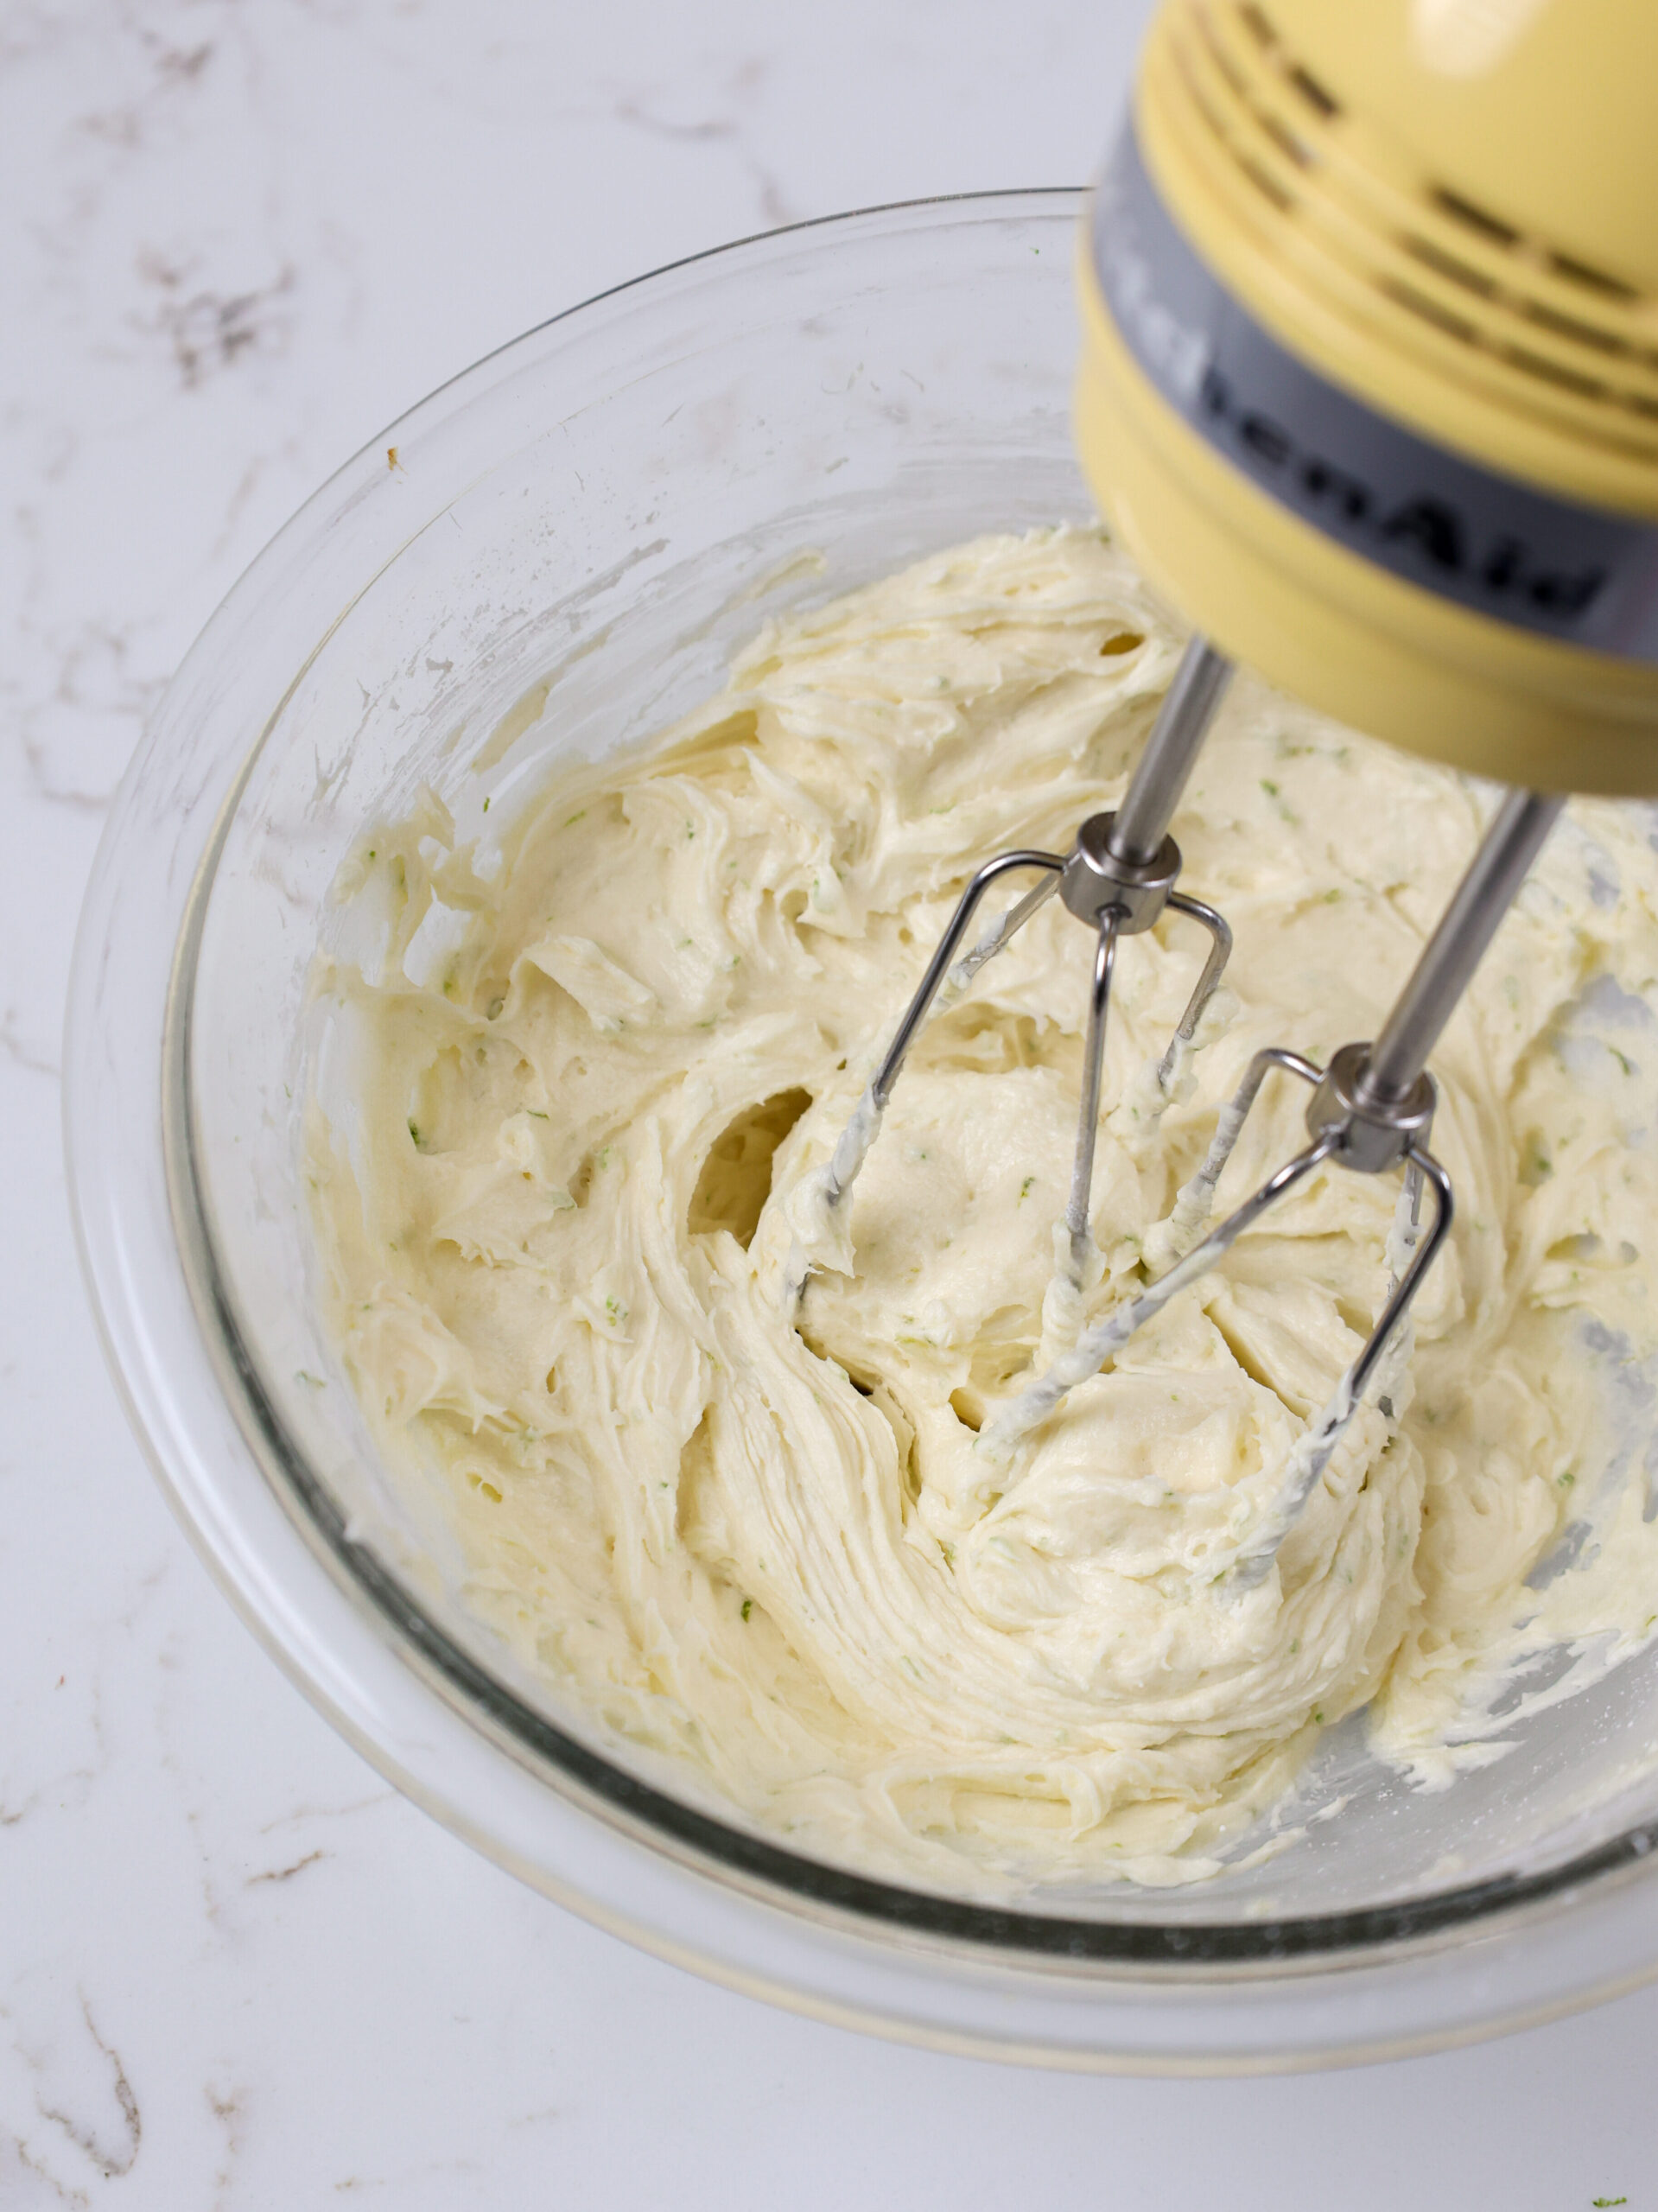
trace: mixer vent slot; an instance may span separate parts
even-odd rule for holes
[[[1548,257],[1551,266],[1557,274],[1568,280],[1626,303],[1639,303],[1642,296],[1636,289],[1620,280],[1568,256],[1552,251]]]
[[[1287,80],[1325,121],[1332,120],[1341,114],[1340,105],[1331,93],[1301,66],[1292,64],[1286,71]]]
[[[1263,49],[1270,51],[1278,45],[1277,34],[1260,7],[1249,3],[1250,0],[1246,0],[1238,9],[1239,20]]]
[[[1375,337],[1378,295],[1405,314],[1390,321],[1394,344],[1479,387],[1485,397],[1604,448],[1658,463],[1658,298],[1534,235],[1444,181],[1418,171],[1408,155],[1349,111],[1287,45],[1260,0],[1187,0],[1167,17],[1170,72],[1161,75],[1162,97],[1185,106],[1184,124],[1171,110],[1172,124],[1190,142],[1192,126],[1280,225],[1274,255],[1316,300],[1320,317],[1340,316]]]
[[[1521,234],[1509,225],[1447,188],[1436,186],[1428,188],[1427,196],[1433,206],[1452,220],[1464,225],[1493,244],[1507,250],[1520,245]]]
[[[1400,281],[1383,279],[1380,287],[1388,297],[1463,343],[1477,343],[1477,327],[1464,316],[1456,314],[1440,302]]]
[[[1444,277],[1489,299],[1497,289],[1490,275],[1454,257],[1431,240],[1407,235],[1402,242],[1413,257]]]
[[[1630,350],[1627,340],[1613,333],[1583,322],[1539,302],[1526,302],[1524,310],[1530,320],[1556,334],[1604,352],[1617,354],[1627,354]]]
[[[1511,346],[1503,349],[1502,358],[1526,372],[1557,384],[1566,390],[1575,391],[1591,399],[1603,400],[1610,397],[1608,388],[1601,382],[1581,373],[1549,356],[1539,354],[1528,348]]]
[[[1281,63],[1284,79],[1324,120],[1331,120],[1341,113],[1340,102],[1302,65],[1286,54]],[[1237,10],[1238,20],[1264,53],[1282,54],[1283,49],[1278,33],[1265,12],[1250,0],[1242,0]]]

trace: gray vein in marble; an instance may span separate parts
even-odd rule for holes
[[[244,1886],[249,1889],[264,1884],[283,1884],[312,1866],[333,1855],[320,1847],[297,1860],[283,1867],[262,1871],[246,1878]]]
[[[41,1802],[41,1792],[37,1789],[15,1804],[0,1800],[0,1830],[17,1826],[25,1820]]]
[[[77,633],[55,645],[56,676],[49,696],[23,715],[23,753],[33,791],[49,804],[101,815],[106,809],[143,723],[165,687],[165,674],[137,675],[131,669],[132,639],[125,626],[94,618],[83,621]]]
[[[98,816],[106,812],[113,794],[113,783],[108,791],[99,791],[79,788],[61,775],[54,764],[49,747],[26,736],[22,750],[35,795],[49,804],[67,807]]]
[[[145,335],[160,335],[168,342],[183,388],[193,391],[214,372],[233,366],[244,355],[255,352],[270,356],[284,351],[291,338],[295,321],[289,304],[299,282],[294,264],[284,262],[267,283],[230,294],[198,280],[199,262],[173,263],[150,249],[139,255],[137,268],[141,280],[160,296],[149,315],[130,316],[132,326]]]
[[[225,2151],[214,2176],[215,2193],[213,2212],[223,2212],[229,2204],[236,2167],[243,2145],[243,2127],[247,2092],[238,2087],[221,2093],[210,2085],[204,2091],[206,2101],[225,2135]]]
[[[223,522],[213,541],[209,557],[215,565],[226,560],[238,535],[244,517],[249,511],[264,478],[270,473],[270,461],[260,455],[249,459],[226,502]]]
[[[22,1033],[20,1012],[16,1004],[8,1004],[0,1016],[0,1054],[22,1069],[56,1079],[61,1072],[57,1059],[48,1055],[44,1048],[31,1042]]]
[[[772,67],[768,57],[747,57],[729,72],[721,84],[715,111],[681,121],[659,112],[660,89],[619,92],[609,111],[613,120],[661,138],[683,143],[715,143],[729,145],[742,162],[757,189],[761,220],[769,226],[784,226],[801,219],[804,211],[791,202],[776,172],[758,153],[748,112],[756,104]]]
[[[540,2126],[561,2120],[564,2115],[560,2107],[549,2106],[509,2117],[504,2123],[506,2127],[520,2130]]]
[[[314,1805],[305,1803],[262,1825],[257,1833],[267,1835],[278,1830],[313,1821],[345,1819],[384,1806],[401,1802],[398,1793],[389,1786],[340,1805]]]
[[[118,2147],[103,2139],[97,2122],[81,2120],[37,2096],[37,2105],[42,2117],[59,2128],[108,2181],[129,2174],[137,2158],[143,2139],[142,2114],[118,2052],[104,2040],[93,2019],[89,2002],[83,1990],[80,1995],[81,2012],[89,2035],[111,2070],[112,2091],[120,2115]]]
[[[86,1732],[81,1757],[60,1765],[37,1759],[31,1783],[20,1798],[0,1806],[0,1828],[17,1827],[48,1805],[62,1813],[79,1813],[115,1762],[118,1748],[106,1712],[105,1674],[110,1664],[111,1643],[131,1645],[138,1620],[168,1570],[165,1561],[138,1579],[130,1602],[98,1626],[92,1663],[77,1671],[76,1690],[81,1694],[81,1702],[67,1701],[67,1709],[56,1707],[37,1745],[11,1743],[7,1748],[15,1762],[26,1763],[32,1751],[43,1749],[62,1756],[78,1726]],[[54,1689],[64,1690],[67,1677],[60,1675]]]
[[[148,26],[124,26],[137,31],[137,42],[151,63],[155,79],[126,104],[85,113],[71,124],[72,129],[105,141],[124,151],[135,151],[145,143],[144,112],[160,96],[199,77],[213,57],[215,44],[210,39],[188,48],[174,47]]]
[[[64,2185],[32,2156],[25,2141],[8,2133],[0,2133],[0,2203],[14,2212],[31,2212],[31,2208],[49,2202],[87,2209],[91,2201],[83,2190]],[[25,2179],[8,2181],[4,2171],[9,2154]]]
[[[399,2190],[407,2188],[410,2183],[441,2175],[475,2175],[484,2170],[479,2160],[468,2157],[433,2162],[426,2165],[403,2170],[394,2174],[378,2176],[351,2175],[333,2183],[334,2194],[340,2195],[359,2190]]]

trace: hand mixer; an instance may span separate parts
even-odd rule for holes
[[[1093,490],[1144,568],[1197,626],[1121,807],[1083,823],[1070,855],[1010,851],[977,869],[821,1183],[829,1209],[850,1190],[912,1040],[946,982],[959,991],[1054,892],[1095,936],[1077,1143],[1065,1224],[1070,1287],[1083,1287],[1105,1024],[1118,944],[1173,910],[1209,931],[1211,950],[1157,1079],[1165,1097],[1230,950],[1222,917],[1175,888],[1182,861],[1169,827],[1235,659],[1379,737],[1513,787],[1377,1038],[1344,1046],[1322,1069],[1286,1046],[1257,1053],[1163,1236],[1172,1266],[1080,1335],[980,1434],[979,1448],[1003,1457],[1278,1201],[1326,1162],[1360,1174],[1403,1170],[1387,1296],[1366,1344],[1288,1459],[1274,1503],[1242,1540],[1229,1572],[1244,1587],[1263,1577],[1369,1388],[1385,1393],[1411,1304],[1452,1226],[1452,1189],[1428,1144],[1437,1096],[1426,1060],[1564,804],[1564,791],[1658,792],[1658,6],[1634,0],[1165,0],[1147,38],[1130,118],[1096,194],[1080,261],[1084,344],[1075,400],[1077,442]],[[1307,1144],[1205,1237],[1213,1189],[1262,1084],[1276,1070],[1308,1084]],[[993,882],[1021,869],[1040,879],[963,954],[973,916]]]

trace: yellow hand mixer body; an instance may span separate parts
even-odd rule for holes
[[[1436,1096],[1426,1058],[1570,791],[1658,794],[1658,3],[1634,0],[1165,0],[1147,38],[1131,114],[1095,196],[1078,256],[1083,342],[1074,407],[1078,449],[1101,508],[1197,631],[1120,809],[1083,823],[1071,854],[1000,854],[975,874],[821,1183],[826,1207],[844,1202],[916,1033],[947,982],[959,990],[1054,891],[1096,936],[1064,1292],[1086,1289],[1093,1255],[1089,1212],[1105,1024],[1118,945],[1172,906],[1209,931],[1211,953],[1159,1074],[1166,1085],[1225,964],[1230,936],[1218,914],[1175,889],[1182,861],[1168,827],[1235,659],[1376,736],[1513,787],[1378,1038],[1346,1046],[1322,1070],[1286,1047],[1258,1054],[1168,1225],[1174,1265],[1077,1338],[981,1434],[980,1449],[1003,1458],[1282,1196],[1326,1161],[1361,1173],[1403,1169],[1387,1298],[1368,1343],[1289,1459],[1274,1505],[1242,1539],[1228,1577],[1243,1587],[1263,1576],[1367,1389],[1382,1406],[1410,1303],[1450,1228],[1453,1194],[1429,1144]],[[1210,1198],[1257,1092],[1276,1071],[1309,1085],[1308,1144],[1206,1236]],[[993,882],[1023,869],[1038,882],[964,951],[974,914]]]

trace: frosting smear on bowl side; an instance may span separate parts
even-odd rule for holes
[[[1561,1644],[1598,1669],[1642,1644],[1658,1618],[1658,1525],[1646,1471],[1658,1229],[1658,867],[1643,814],[1604,803],[1571,809],[1437,1052],[1439,1151],[1458,1194],[1455,1235],[1415,1308],[1413,1355],[1388,1402],[1363,1410],[1266,1580],[1240,1594],[1223,1571],[1379,1308],[1398,1182],[1325,1169],[1003,1460],[978,1436],[1059,1345],[1161,1270],[1164,1223],[1252,1052],[1281,1041],[1318,1058],[1375,1029],[1474,848],[1494,795],[1341,729],[1247,679],[1236,685],[1177,819],[1188,888],[1223,906],[1237,934],[1229,985],[1166,1111],[1147,1081],[1194,982],[1204,940],[1173,916],[1122,948],[1112,1007],[1093,1224],[1105,1269],[1077,1315],[1043,1315],[1070,1168],[1091,938],[1055,901],[922,1033],[849,1205],[825,1229],[816,1179],[972,867],[1010,844],[1066,849],[1082,817],[1118,799],[1180,643],[1123,555],[1096,531],[977,540],[759,633],[719,695],[636,755],[557,769],[508,826],[465,845],[436,798],[364,836],[338,886],[344,915],[315,979],[353,1110],[307,1122],[321,1275],[344,1363],[390,1463],[439,1473],[466,1562],[466,1602],[610,1731],[690,1764],[703,1790],[806,1848],[929,1880],[1190,1880],[1214,1872],[1333,1723],[1365,1705],[1375,1749],[1431,1783],[1494,1752],[1481,1717],[1519,1660]],[[1270,1082],[1217,1193],[1224,1209],[1302,1143],[1303,1086]],[[803,1248],[818,1262],[797,1306],[787,1287]]]

